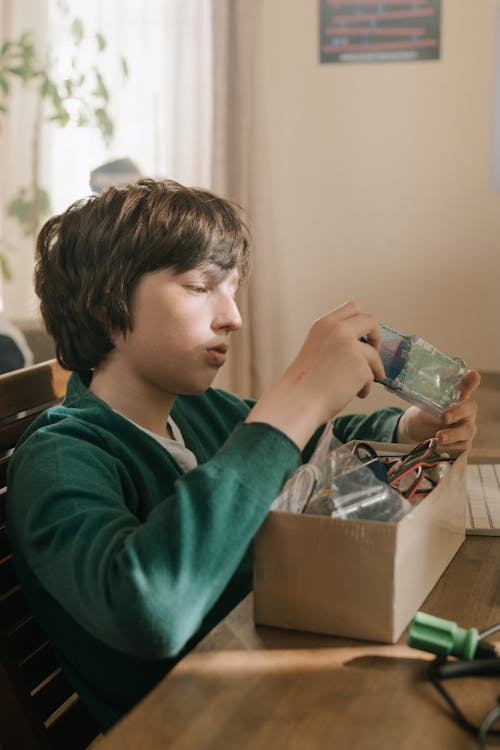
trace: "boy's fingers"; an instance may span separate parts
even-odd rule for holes
[[[465,375],[462,386],[461,393],[461,401],[457,404],[449,409],[443,414],[442,421],[447,427],[438,432],[437,436],[441,445],[451,448],[463,450],[469,447],[477,431],[476,421],[477,411],[477,406],[476,402],[470,399],[471,394],[476,390],[480,383],[481,378],[477,371],[471,370]]]
[[[372,374],[370,378],[356,395],[360,398],[364,398],[369,394],[373,380],[382,379],[385,375],[383,365],[377,350],[372,346],[366,343],[360,343],[360,345],[365,348],[363,350]]]
[[[475,418],[475,409],[467,417],[452,424],[449,428],[440,430],[438,431],[437,436],[441,444],[454,447],[459,443],[465,443],[470,444],[475,436],[477,431],[477,428]]]
[[[334,316],[340,319],[348,318],[361,313],[361,309],[360,304],[353,300],[350,300],[340,305],[329,313],[330,316]]]
[[[382,332],[379,325],[378,324],[368,331],[365,335],[367,343],[378,351],[382,342]],[[382,377],[386,376],[384,371],[384,373]]]
[[[356,394],[358,398],[362,398],[360,399],[366,398],[369,394],[371,387],[371,383],[368,383]]]
[[[443,415],[442,422],[446,425],[452,425],[459,422],[467,420],[475,420],[477,413],[477,405],[475,401],[465,400],[447,410]]]
[[[446,412],[443,416],[442,423],[445,427],[439,431],[438,436],[444,443],[445,438],[449,442],[454,442],[457,440],[464,440],[473,438],[477,430],[476,425],[477,405],[471,401],[466,401],[459,404]]]
[[[377,319],[374,315],[362,312],[358,303],[351,301],[342,305],[316,321],[315,325],[320,326],[327,336],[330,332],[336,333],[336,324],[342,327],[343,335],[355,339],[363,348],[364,354],[376,379],[381,379],[385,377],[385,372],[378,351],[383,336]]]
[[[377,318],[371,314],[362,312],[359,304],[354,301],[349,301],[330,312],[326,317],[338,322],[343,321],[349,328],[350,334],[357,338],[365,337],[368,343],[378,349],[382,336],[380,327]]]
[[[363,343],[360,342],[360,345],[364,347],[364,352],[367,359],[373,374],[373,378],[377,380],[383,379],[385,377],[385,373],[381,358],[377,350],[372,345]]]
[[[471,440],[465,440],[451,443],[439,441],[447,450],[463,451],[468,450],[471,446]]]
[[[438,433],[437,436],[440,446],[447,448],[464,450],[470,448],[476,432],[474,429],[470,434],[448,434],[447,431]]]
[[[473,370],[469,370],[466,374],[463,379],[462,383],[461,392],[461,399],[463,400],[468,399],[473,392],[477,389],[481,381],[481,377],[478,371]]]

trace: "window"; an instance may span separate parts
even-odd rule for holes
[[[110,93],[108,111],[114,123],[114,137],[109,147],[104,144],[97,128],[81,128],[73,121],[65,127],[50,126],[44,170],[54,212],[64,210],[74,199],[89,194],[89,172],[104,162],[125,157],[133,159],[143,175],[169,177],[189,184],[208,185],[210,178],[211,128],[212,115],[211,108],[211,25],[209,0],[143,0],[139,3],[125,3],[121,0],[66,0],[65,5],[70,15],[81,20],[82,41],[76,46],[68,16],[61,13],[61,0],[49,0],[49,47],[59,74],[64,78],[75,57],[78,69],[89,70],[96,64]],[[96,55],[95,36],[98,32],[106,40],[106,48]],[[122,57],[127,62],[128,78],[123,75]]]

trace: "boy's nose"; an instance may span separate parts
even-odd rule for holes
[[[242,319],[236,302],[233,297],[229,297],[229,299],[220,306],[213,320],[212,327],[216,330],[226,329],[228,332],[240,329],[242,325]]]

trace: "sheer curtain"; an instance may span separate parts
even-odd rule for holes
[[[81,19],[89,45],[95,33],[101,33],[107,41],[106,50],[96,63],[100,68],[111,93],[109,108],[115,127],[114,137],[110,146],[106,147],[97,131],[70,126],[52,134],[52,152],[50,181],[53,186],[55,211],[63,208],[73,199],[89,192],[89,170],[110,159],[128,157],[134,161],[143,175],[168,177],[190,184],[208,185],[210,180],[212,101],[211,75],[212,63],[210,4],[208,0],[143,0],[139,3],[125,3],[121,0],[68,0],[72,13]],[[51,28],[54,45],[58,45],[61,73],[74,53],[69,29],[63,30],[54,13]],[[124,78],[121,62],[123,57],[130,73]],[[79,155],[75,160],[75,146]],[[84,37],[81,53],[85,49]]]
[[[13,78],[7,102],[8,113],[0,117],[0,233],[1,248],[8,260],[13,276],[13,281],[5,281],[0,277],[0,310],[4,310],[9,318],[21,321],[29,319],[35,315],[37,306],[32,288],[32,274],[33,240],[24,236],[17,225],[7,216],[7,206],[20,187],[29,184],[32,166],[30,149],[33,137],[33,125],[36,109],[36,97],[23,89],[17,80]],[[0,43],[7,39],[18,39],[21,33],[29,29],[37,46],[43,50],[47,41],[48,0],[40,0],[34,4],[32,0],[0,0]]]
[[[255,56],[255,32],[260,0],[212,0],[213,46],[213,127],[212,186],[214,190],[236,201],[251,215],[252,180],[251,175],[252,138],[254,123],[253,97]],[[238,302],[243,320],[243,329],[233,335],[227,363],[217,377],[216,385],[237,392],[240,396],[255,397],[259,389],[258,369],[255,365],[254,322],[255,274],[258,270],[259,256],[255,248],[252,278],[239,291]]]

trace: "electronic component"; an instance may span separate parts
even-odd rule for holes
[[[447,356],[427,341],[417,336],[403,334],[381,323],[382,341],[379,351],[385,371],[386,377],[377,381],[405,400],[436,416],[440,416],[445,410],[460,400],[461,384],[466,371],[466,366],[463,360]]]

